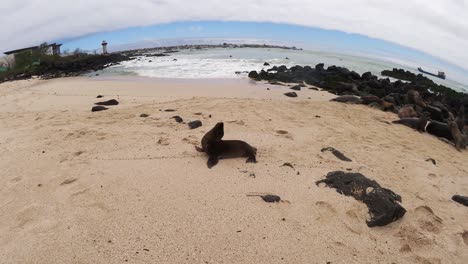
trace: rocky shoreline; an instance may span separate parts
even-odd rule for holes
[[[358,96],[359,100],[353,102],[374,106],[386,111],[392,111],[396,113],[402,108],[409,106],[414,109],[418,116],[421,116],[423,112],[429,112],[433,120],[442,122],[446,122],[450,112],[455,113],[463,106],[468,110],[468,94],[461,93],[449,88],[435,83],[431,80],[421,75],[417,75],[407,71],[395,69],[391,71],[383,71],[381,75],[385,75],[402,80],[392,81],[388,78],[379,78],[368,71],[361,75],[356,72],[343,67],[333,66],[325,68],[323,62],[314,67],[306,66],[294,66],[290,68],[283,65],[279,67],[275,66],[267,70],[263,70],[259,72],[253,71],[249,72],[249,77],[258,81],[267,81],[272,84],[279,82],[297,84],[304,84],[313,85],[336,95],[354,96]],[[345,101],[349,101],[353,97],[347,97]]]
[[[87,54],[83,53],[67,56],[43,56],[39,65],[22,70],[13,70],[0,75],[0,83],[8,81],[21,80],[32,78],[34,76],[38,76],[42,79],[48,79],[64,77],[70,77],[83,75],[90,72],[102,70],[106,68],[117,64],[121,62],[136,59],[140,57],[165,57],[183,50],[197,50],[217,48],[272,48],[290,50],[303,50],[299,48],[275,45],[243,44],[232,44],[225,43],[218,45],[187,45],[139,49],[117,52],[106,55]]]

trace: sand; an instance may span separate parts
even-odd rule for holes
[[[403,126],[388,124],[398,116],[366,107],[329,102],[333,95],[306,89],[298,92],[299,98],[289,98],[281,94],[290,90],[286,87],[252,83],[246,80],[177,80],[69,78],[46,81],[20,81],[0,84],[0,263],[334,263],[465,263],[468,258],[468,208],[450,200],[453,194],[468,195],[468,151],[459,152],[452,146],[428,134],[422,134]],[[404,218],[384,227],[367,228],[368,213],[365,205],[332,189],[314,184],[330,171],[347,170],[362,173],[402,196],[402,204],[408,211]],[[258,148],[257,164],[247,164],[244,159],[223,160],[211,170],[206,167],[207,156],[194,150],[203,135],[219,121],[225,122],[225,139],[242,139]],[[101,100],[117,99],[122,103],[104,112],[90,113],[98,94],[105,95]],[[256,197],[248,197],[249,193],[271,193],[281,196],[282,203],[269,204]],[[169,118],[179,114],[185,121],[202,120],[203,126],[193,131]],[[330,146],[338,149],[354,161],[340,161],[329,152],[322,153],[319,149]],[[294,168],[280,166],[286,162],[292,163]],[[436,165],[426,161],[429,157],[436,160]]]

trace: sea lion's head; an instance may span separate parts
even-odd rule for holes
[[[224,123],[222,122],[218,122],[213,129],[213,135],[212,133],[213,139],[217,140],[221,140],[223,138],[224,134]]]

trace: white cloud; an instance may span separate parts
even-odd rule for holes
[[[468,69],[468,0],[343,0],[237,0],[229,3],[225,0],[199,0],[195,1],[179,0],[139,0],[135,1],[121,0],[81,0],[77,1],[57,0],[3,0],[0,9],[0,50],[4,51],[35,44],[53,39],[76,37],[96,32],[116,30],[132,26],[141,26],[179,21],[201,20],[250,21],[285,23],[339,30],[351,33],[357,33],[389,41],[420,50]],[[189,30],[203,30],[194,28]]]

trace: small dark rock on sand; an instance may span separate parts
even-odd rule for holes
[[[102,98],[103,96],[104,95],[99,95],[95,98]]]
[[[195,129],[202,126],[202,122],[198,120],[190,122],[189,121],[188,125],[190,129]]]
[[[344,155],[344,154],[337,150],[332,147],[321,148],[321,152],[329,151],[339,159],[343,161],[350,162],[352,162],[353,161]]]
[[[110,106],[117,105],[120,103],[117,100],[113,99],[110,100],[96,103],[94,104],[104,106]]]
[[[93,112],[104,111],[104,110],[108,110],[108,108],[103,106],[94,106],[91,111]]]
[[[288,93],[284,93],[284,95],[290,97],[294,97],[292,98],[299,96],[294,92],[286,92]]]
[[[335,171],[327,174],[325,179],[316,182],[317,185],[324,183],[331,188],[335,188],[337,192],[346,196],[353,196],[356,200],[364,202],[368,208],[371,220],[366,222],[369,227],[380,226],[384,226],[403,217],[406,211],[398,202],[401,202],[401,196],[388,189],[382,187],[375,181],[370,179],[359,173],[349,173],[341,171]]]
[[[260,197],[265,201],[265,202],[270,203],[280,202],[281,199],[280,196],[268,194],[269,195],[264,195]]]
[[[177,110],[173,109],[166,109],[163,111],[168,112],[174,112]]]
[[[426,159],[427,162],[432,162],[434,166],[435,164],[436,166],[436,161],[432,158]]]
[[[147,114],[141,114],[140,117],[145,118],[150,116]]]
[[[296,85],[292,87],[289,89],[297,91],[301,91],[301,85]]]
[[[468,206],[468,196],[453,195],[452,200],[461,204],[465,206]]]
[[[176,120],[175,121],[178,123],[182,123],[183,121],[183,119],[179,116],[175,116],[171,117]]]

